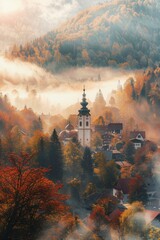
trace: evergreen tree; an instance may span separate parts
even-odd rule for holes
[[[119,171],[116,164],[112,159],[111,161],[109,161],[106,163],[104,177],[103,175],[104,182],[104,186],[107,188],[113,188],[118,179],[120,174],[119,175]]]
[[[82,161],[82,167],[84,175],[90,179],[92,178],[93,174],[93,162],[91,154],[91,151],[89,147],[85,147]]]
[[[132,96],[131,96],[133,100],[136,100],[137,98],[137,96],[134,85],[134,80],[131,80],[130,85],[131,83],[132,91]]]
[[[45,153],[45,142],[43,137],[41,137],[38,143],[38,150],[37,157],[38,163],[40,167],[49,167],[47,165]]]
[[[140,95],[141,98],[145,98],[146,96],[146,86],[144,82]]]
[[[133,143],[129,141],[129,142],[126,143],[124,147],[124,153],[127,161],[132,164],[134,163],[134,157],[135,151],[134,144]]]
[[[145,99],[149,104],[150,102],[150,95],[149,97],[150,93],[151,88],[152,90],[151,86],[150,81],[146,81],[148,82],[144,82],[140,95],[140,99]]]
[[[40,117],[38,119],[39,124],[39,128],[42,132],[43,128],[42,121]]]
[[[54,129],[50,139],[52,142],[57,144],[58,146],[60,144],[56,130]]]
[[[53,181],[57,182],[58,181],[62,181],[63,175],[63,158],[61,146],[56,130],[54,129],[50,139],[49,154],[49,161],[51,169],[50,173],[50,177]]]

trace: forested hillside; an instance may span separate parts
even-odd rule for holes
[[[148,66],[152,66],[160,61],[159,53],[160,29],[160,6],[158,1],[148,0],[130,1],[114,0],[90,8],[81,12],[76,16],[61,26],[56,30],[23,46],[14,46],[8,56],[12,58],[18,57],[25,61],[33,62],[45,67],[53,71],[61,69],[70,66],[82,66],[86,65],[97,66],[107,66],[127,68],[145,68]]]

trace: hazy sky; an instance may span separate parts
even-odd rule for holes
[[[51,30],[53,30],[56,26],[72,16],[73,16],[78,12],[90,6],[105,1],[103,0],[94,0],[90,1],[82,0],[47,0],[43,1],[39,0],[0,0],[0,33],[1,31],[0,40],[0,52],[3,53],[6,48],[16,43],[20,44],[40,36]]]

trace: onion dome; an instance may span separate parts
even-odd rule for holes
[[[82,106],[80,110],[79,111],[79,116],[84,115],[90,115],[90,111],[87,107],[88,103],[86,100],[86,96],[85,89],[84,87],[83,92],[81,106]]]

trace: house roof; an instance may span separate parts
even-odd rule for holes
[[[135,138],[129,140],[132,142],[135,143],[142,143],[143,141],[139,139]]]
[[[112,123],[108,124],[108,130],[111,131],[122,130],[123,128],[123,124],[121,123]]]
[[[69,130],[64,130],[60,132],[59,135],[60,140],[64,140],[68,138],[71,138],[79,136],[78,135],[78,131],[76,130],[67,131]]]
[[[159,216],[160,216],[160,211],[145,210],[144,216],[145,215],[146,224],[149,224],[155,219]]]
[[[129,188],[130,180],[132,179],[128,178],[123,178],[125,179],[120,178],[117,183],[115,187],[113,188],[115,189],[123,192],[123,194],[128,194],[129,192]]]
[[[130,138],[137,138],[139,134],[145,139],[146,136],[145,131],[131,131],[130,134]]]
[[[106,130],[106,126],[104,125],[95,125],[95,131],[100,131],[105,132]]]
[[[72,130],[74,130],[74,127],[73,126],[70,122],[66,125],[65,130],[71,131]]]
[[[126,161],[116,161],[116,164],[120,166],[121,167],[128,167],[133,166],[131,164]]]

